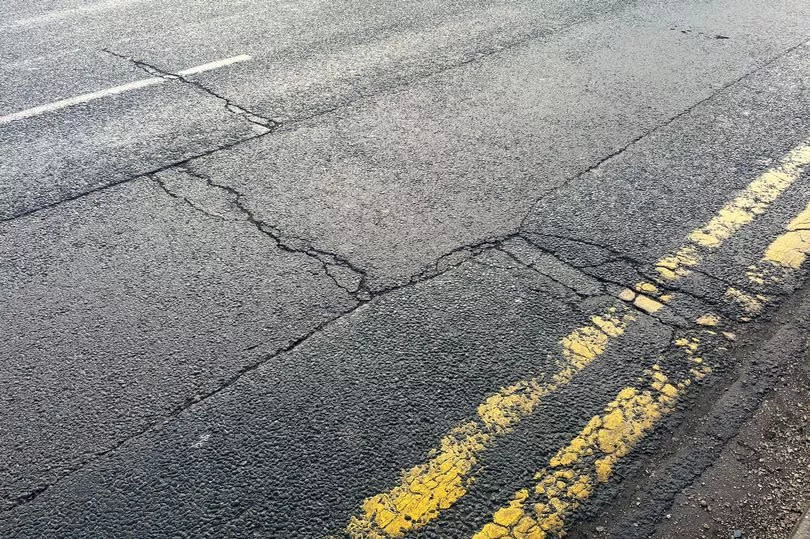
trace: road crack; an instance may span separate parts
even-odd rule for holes
[[[160,173],[149,176],[171,197],[182,201],[194,209],[210,217],[223,221],[244,221],[250,223],[258,231],[272,240],[276,247],[285,252],[303,255],[319,263],[325,273],[336,285],[358,301],[367,301],[371,299],[371,292],[367,284],[367,272],[339,254],[315,247],[308,239],[286,235],[276,226],[257,217],[245,203],[243,194],[231,186],[218,183],[212,179],[188,168],[181,167],[172,171],[202,183],[223,199],[233,211],[220,213],[211,210],[204,204],[182,193],[182,189],[172,188]],[[232,217],[228,217],[227,213],[231,213]]]
[[[680,293],[713,307],[723,305],[723,301],[707,295],[697,293],[661,279],[655,270],[655,266],[615,249],[611,246],[594,241],[557,234],[541,232],[527,232],[520,236],[538,249],[548,252],[559,258],[554,249],[539,244],[531,239],[531,236],[551,238],[567,242],[591,246],[609,253],[610,257],[602,261],[588,264],[576,265],[560,258],[561,262],[569,264],[583,272],[597,279],[606,280],[603,274],[594,271],[614,263],[623,263],[638,275],[639,280],[653,282],[664,291]],[[753,290],[745,282],[736,282],[697,267],[691,267],[689,272],[702,276],[710,281],[722,284],[724,288],[735,288],[753,296],[758,295],[760,291]],[[769,291],[770,296],[787,296],[785,292]]]
[[[241,106],[234,103],[231,99],[219,94],[197,81],[188,78],[177,73],[169,72],[146,62],[111,50],[103,47],[102,52],[127,61],[154,77],[162,78],[168,81],[178,81],[191,86],[201,92],[222,102],[227,111],[238,116],[251,123],[262,128],[258,133],[265,134],[274,130],[282,124],[248,110]]]
[[[620,156],[643,140],[674,123],[678,120],[732,87],[776,62],[780,59],[810,42],[803,40],[803,41],[775,55],[739,76],[725,83],[703,98],[697,101],[658,124],[644,131],[612,152],[602,157],[585,169],[577,173],[551,189],[536,199],[521,221],[518,230],[524,229],[526,222],[544,200],[569,186],[574,181],[598,169],[615,158]]]

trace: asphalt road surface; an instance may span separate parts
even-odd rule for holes
[[[668,536],[661,522],[680,493],[700,477],[774,384],[782,365],[805,356],[804,332],[781,333],[791,308],[804,312],[803,263],[810,250],[810,8],[807,0],[499,0],[407,1],[4,0],[0,5],[0,503],[1,537],[447,537]]]

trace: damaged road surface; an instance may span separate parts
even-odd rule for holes
[[[765,453],[757,433],[789,430],[790,462],[803,467],[810,450],[806,416],[762,412],[772,393],[781,409],[807,410],[799,380],[806,380],[808,295],[805,260],[810,252],[810,8],[801,0],[637,1],[290,2],[285,3],[124,0],[44,3],[12,1],[0,6],[0,249],[1,397],[0,534],[4,537],[561,537],[727,537],[749,525],[750,536],[785,537],[810,501],[810,492],[765,494],[781,502],[778,524],[769,525],[766,505],[748,520],[695,518],[686,509],[709,480],[733,488],[735,447],[753,447],[745,458]],[[779,470],[779,479],[800,486],[803,470]],[[772,429],[768,417],[790,417]]]

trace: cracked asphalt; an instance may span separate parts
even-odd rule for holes
[[[806,391],[808,291],[804,263],[810,249],[810,10],[805,0],[612,0],[300,1],[6,0],[0,8],[0,355],[0,534],[4,537],[469,537],[482,538],[621,537],[786,537],[810,501],[804,482],[810,447]],[[746,518],[706,517],[708,505],[745,511]],[[737,477],[756,461],[756,477]]]

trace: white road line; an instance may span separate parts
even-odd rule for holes
[[[76,96],[16,112],[0,117],[0,126],[9,123],[96,100],[102,98],[123,93],[129,91],[171,81],[171,78],[160,77],[156,76],[105,89]],[[204,64],[179,71],[177,75],[186,76],[200,73],[229,65],[250,60],[251,56],[245,54]]]
[[[69,98],[38,106],[0,117],[0,125],[6,124],[23,119],[95,100],[104,97],[119,94],[127,91],[162,83],[168,80],[160,77],[153,77],[148,79],[144,79],[118,86]]]
[[[215,61],[179,71],[177,74],[181,76],[188,76],[215,69],[236,63],[247,61],[251,59],[250,55],[243,54],[238,56]]]

